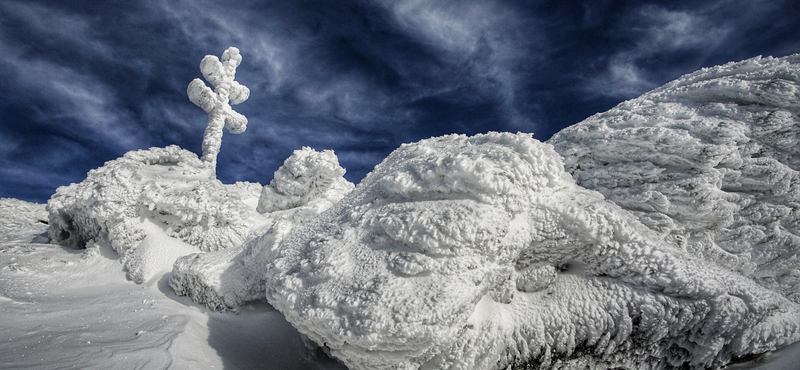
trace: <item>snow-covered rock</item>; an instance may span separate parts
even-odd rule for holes
[[[566,168],[581,186],[601,192],[611,201],[637,215],[640,221],[658,233],[660,238],[705,260],[752,278],[761,285],[779,292],[795,302],[800,302],[800,139],[800,54],[783,58],[756,58],[697,71],[565,129],[548,140],[564,158]]]
[[[716,265],[670,242],[638,220],[637,216],[604,199],[600,193],[577,186],[553,148],[524,134],[491,133],[472,137],[451,135],[404,145],[392,153],[345,198],[325,212],[290,230],[266,267],[266,298],[300,331],[328,350],[352,369],[488,369],[554,367],[581,368],[646,368],[719,366],[741,356],[768,351],[800,339],[800,307],[779,294],[757,284],[740,272]],[[267,237],[251,243],[271,251],[275,244]]]
[[[214,251],[244,244],[250,234],[250,229],[263,221],[254,206],[261,188],[259,184],[239,183],[232,185],[225,185],[213,178],[212,171],[194,154],[175,146],[128,152],[121,158],[107,162],[104,166],[89,172],[86,179],[80,183],[59,188],[48,202],[49,222],[49,236],[61,245],[81,249],[98,242],[109,243],[125,263],[130,279],[142,283],[147,277],[145,272],[152,270],[148,265],[154,263],[171,265],[177,255],[169,251],[136,251],[156,229],[179,242],[160,247],[180,249],[180,255],[201,251]]]
[[[345,169],[341,167],[335,154],[332,150],[316,151],[308,147],[303,147],[302,149],[294,151],[292,155],[285,160],[283,165],[274,173],[274,177],[270,184],[263,188],[258,207],[258,212],[265,213],[300,207],[312,201],[325,200],[334,203],[341,199],[354,188],[354,184],[344,179]]]
[[[264,213],[265,222],[259,232],[260,236],[239,248],[232,248],[217,252],[193,254],[180,259],[175,263],[170,280],[170,285],[177,294],[191,297],[195,301],[216,310],[236,310],[245,303],[265,299],[264,272],[282,243],[283,238],[296,226],[318,215],[340,200],[355,187],[352,183],[344,179],[345,169],[341,167],[333,150],[318,151],[305,147],[294,152],[274,174],[273,180],[263,188],[259,201],[258,211]]]

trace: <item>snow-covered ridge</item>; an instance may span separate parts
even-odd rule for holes
[[[704,259],[751,277],[760,284],[781,293],[796,302],[800,302],[800,142],[800,54],[783,58],[756,58],[697,71],[561,131],[549,141],[564,158],[567,169],[581,186],[599,191],[611,201],[632,212],[666,241]]]
[[[41,235],[46,233],[48,216],[46,209],[43,204],[37,204],[11,198],[0,198],[0,230],[4,230],[0,235],[0,243],[13,242],[30,242],[35,239],[41,242],[45,242],[47,238]]]

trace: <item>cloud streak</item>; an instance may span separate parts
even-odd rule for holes
[[[653,64],[662,58],[669,59],[669,55],[680,55],[691,54],[696,59],[702,59],[725,43],[732,27],[726,24],[719,24],[700,13],[693,13],[686,11],[675,11],[652,5],[645,5],[633,12],[623,20],[624,29],[616,30],[624,37],[633,38],[632,47],[619,51],[608,58],[606,72],[590,79],[587,89],[596,94],[622,98],[632,98],[663,84],[659,75],[654,72]]]

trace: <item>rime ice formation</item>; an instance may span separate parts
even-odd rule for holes
[[[561,131],[549,141],[564,158],[566,168],[581,186],[601,192],[610,200],[633,213],[665,241],[717,265],[751,277],[758,283],[800,304],[800,148],[800,54],[783,58],[757,58],[698,71]]]
[[[266,270],[267,299],[298,329],[353,369],[489,369],[555,367],[578,368],[644,368],[720,366],[737,357],[768,351],[800,339],[800,307],[779,294],[758,285],[740,273],[709,263],[669,242],[637,220],[636,215],[604,200],[601,194],[576,185],[552,147],[523,134],[493,133],[471,137],[451,135],[402,146],[390,155],[336,206],[290,231]]]
[[[196,251],[213,251],[241,245],[249,238],[251,228],[263,221],[255,208],[255,202],[261,189],[259,184],[241,183],[226,185],[210,177],[211,171],[195,154],[175,146],[128,152],[121,158],[107,162],[104,166],[89,172],[86,179],[80,183],[59,188],[48,203],[50,237],[60,244],[74,248],[84,248],[98,242],[108,242],[122,258],[130,278],[139,283],[148,279],[149,264],[158,259],[173,259]],[[164,245],[167,241],[162,234],[183,242]]]
[[[191,297],[195,301],[216,310],[236,310],[246,302],[265,299],[264,273],[267,264],[271,262],[283,239],[294,227],[316,216],[340,200],[354,188],[353,184],[344,179],[345,169],[341,167],[333,151],[327,150],[321,152],[305,147],[294,152],[274,174],[273,180],[263,188],[257,209],[268,219],[258,238],[240,248],[232,248],[217,252],[194,254],[181,258],[175,263],[169,284],[177,294]]]
[[[205,55],[200,64],[200,70],[208,82],[213,86],[214,90],[208,87],[198,78],[194,79],[188,86],[187,93],[190,100],[209,114],[207,127],[205,131],[202,147],[203,151],[202,161],[209,163],[211,169],[216,170],[217,156],[221,147],[223,127],[235,134],[245,132],[247,124],[247,118],[241,114],[232,110],[230,104],[240,104],[248,99],[250,92],[248,88],[234,81],[236,69],[243,60],[239,51],[236,47],[229,47],[222,55],[221,59],[211,55]]]
[[[264,187],[259,202],[258,211],[264,213],[300,207],[313,201],[324,200],[335,203],[354,188],[353,184],[343,178],[346,171],[339,164],[338,159],[332,150],[326,150],[318,152],[308,147],[304,147],[300,150],[296,150],[274,174],[274,178],[269,185]]]

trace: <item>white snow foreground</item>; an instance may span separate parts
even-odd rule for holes
[[[265,270],[267,299],[301,332],[325,347],[351,369],[488,369],[554,367],[577,368],[644,368],[720,366],[738,357],[769,351],[800,339],[800,307],[778,293],[757,284],[740,272],[713,263],[686,251],[638,221],[637,216],[604,199],[600,193],[577,186],[553,148],[524,134],[491,133],[472,137],[450,135],[401,146],[372,171],[355,190],[329,210],[291,230]],[[252,242],[270,251],[275,245],[267,238]]]
[[[263,217],[254,209],[262,186],[252,183],[225,185],[213,178],[212,169],[204,164],[195,154],[175,146],[128,152],[121,158],[107,162],[103,167],[90,171],[83,182],[59,188],[48,202],[49,222],[49,236],[57,243],[74,248],[92,247],[97,243],[109,243],[120,256],[131,280],[141,284],[163,269],[169,270],[177,257],[200,251],[214,251],[242,245],[249,238],[251,229],[264,222]]]
[[[339,201],[354,188],[354,184],[344,179],[345,169],[339,165],[338,159],[331,149],[319,152],[307,147],[295,151],[274,174],[273,180],[263,188],[258,204],[258,210],[268,220],[262,223],[260,236],[251,242],[239,247],[217,252],[193,254],[176,260],[169,283],[177,294],[191,297],[196,302],[204,304],[210,308],[223,311],[229,310],[236,311],[245,303],[265,299],[264,273],[267,263],[271,262],[283,239],[294,227],[312,218]]]
[[[633,213],[666,242],[708,261],[750,277],[763,286],[778,292],[800,304],[800,125],[800,54],[783,58],[757,58],[698,71],[561,131],[549,141],[564,158],[566,168],[581,186],[601,192],[610,200]]]

